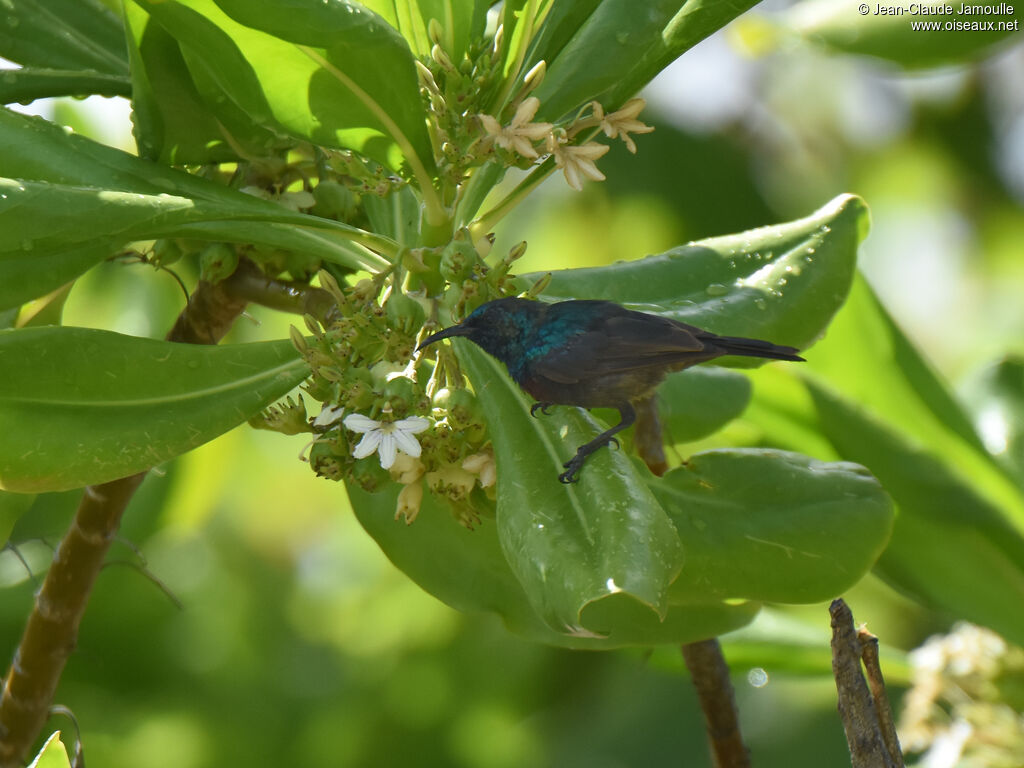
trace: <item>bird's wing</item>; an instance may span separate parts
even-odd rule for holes
[[[702,333],[699,329],[656,316],[627,310],[616,305],[609,305],[614,308],[598,314],[580,330],[533,362],[531,368],[533,372],[558,383],[574,383],[599,376],[641,368],[673,365],[681,362],[708,359],[718,354],[707,354],[708,346],[695,334]]]

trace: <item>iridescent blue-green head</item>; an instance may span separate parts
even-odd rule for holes
[[[442,339],[454,337],[466,337],[487,352],[513,368],[528,353],[526,347],[532,334],[541,321],[547,305],[542,302],[510,297],[496,300],[483,304],[466,317],[461,323],[443,330],[428,337],[419,345],[419,349]]]

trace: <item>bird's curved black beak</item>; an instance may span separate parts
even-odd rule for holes
[[[433,334],[422,341],[417,348],[417,352],[421,350],[425,347],[437,341],[447,338],[462,336],[467,336],[472,332],[471,328],[463,324],[455,325]]]

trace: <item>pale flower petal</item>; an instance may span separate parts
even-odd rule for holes
[[[479,118],[484,129],[498,147],[514,152],[528,159],[537,159],[539,155],[533,146],[533,142],[543,140],[549,136],[553,127],[552,123],[530,123],[541,104],[536,97],[529,97],[520,104],[509,125],[502,127],[496,118],[490,115],[480,114]]]
[[[499,122],[492,116],[484,114],[480,114],[479,117],[484,128],[487,133],[493,136],[497,136],[502,132],[502,128]]]
[[[346,417],[343,422],[346,428],[357,433],[367,433],[373,430],[379,429],[381,422],[370,418],[360,414],[353,413]]]
[[[413,434],[417,434],[424,431],[430,427],[431,421],[425,417],[417,416],[413,416],[393,422],[397,430]]]
[[[592,142],[581,146],[559,146],[555,148],[554,154],[557,166],[562,168],[568,184],[579,192],[582,188],[582,176],[598,182],[606,178],[597,168],[594,161],[609,151],[610,147]]]
[[[341,420],[344,413],[344,409],[340,407],[334,406],[329,404],[325,404],[320,413],[313,421],[313,425],[319,427],[325,427],[335,424]]]
[[[515,114],[511,122],[511,127],[519,127],[524,124],[531,122],[537,111],[540,105],[539,98],[532,96],[523,100],[523,101],[517,109]]]
[[[379,454],[381,467],[388,470],[394,463],[396,456],[396,438],[394,433],[375,433],[381,434],[380,445],[378,450]]]
[[[420,457],[422,449],[420,445],[410,432],[396,428],[390,435],[400,450],[409,456],[414,457]]]
[[[373,454],[378,448],[382,440],[383,434],[380,430],[375,429],[366,433],[354,450],[351,455],[356,459],[361,459]]]

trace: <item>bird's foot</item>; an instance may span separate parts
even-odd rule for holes
[[[578,481],[578,473],[582,467],[587,454],[582,455],[578,453],[573,459],[563,464],[566,470],[558,476],[559,481],[564,484],[571,484]]]
[[[576,455],[569,461],[562,464],[567,470],[558,476],[558,480],[564,484],[570,484],[579,481],[577,476],[588,456],[606,445],[615,444],[616,448],[620,448],[619,441],[615,437],[609,436],[605,439],[599,439],[603,436],[599,436],[598,440],[593,441],[579,448]]]
[[[537,402],[532,405],[530,409],[530,415],[536,418],[536,413],[539,409],[543,415],[549,415],[550,409],[554,404],[549,402]]]

